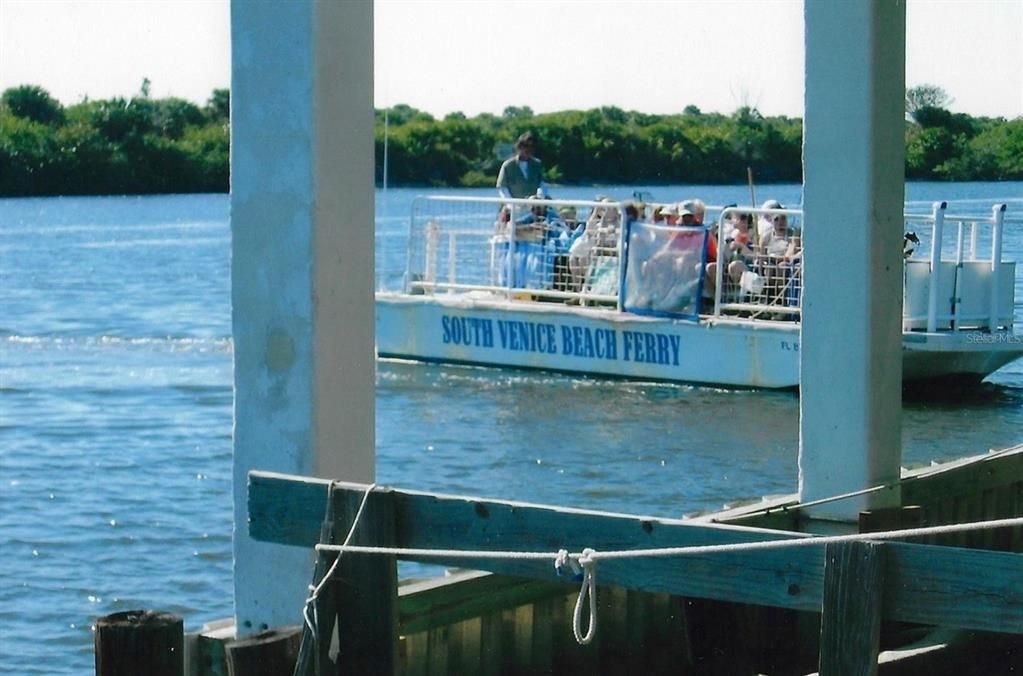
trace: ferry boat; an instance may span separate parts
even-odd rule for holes
[[[376,342],[378,358],[577,373],[591,376],[756,388],[798,388],[802,252],[798,242],[805,227],[800,209],[705,206],[705,218],[712,226],[674,224],[659,218],[687,205],[638,205],[631,202],[429,196],[413,201],[401,273],[395,269],[400,249],[378,250],[378,275],[387,280],[376,294]],[[1007,207],[995,204],[986,216],[956,216],[945,203],[935,203],[930,213],[906,214],[903,305],[903,382],[943,379],[974,383],[1023,355],[1023,335],[1014,332],[1015,262],[1002,259],[1002,230]],[[786,222],[786,228],[760,236],[757,225]],[[722,264],[707,265],[716,256]]]

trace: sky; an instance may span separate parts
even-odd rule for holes
[[[530,106],[536,113],[610,105],[650,113],[677,113],[690,103],[704,111],[729,113],[743,105],[755,106],[766,115],[803,116],[803,3],[795,0],[375,0],[375,96],[377,108],[404,102],[438,116],[457,110],[470,116],[483,112],[499,114],[507,105]],[[137,94],[144,77],[150,79],[153,97],[178,96],[203,104],[215,88],[230,87],[230,3],[226,0],[0,0],[0,89],[23,84],[39,84],[64,103]],[[907,0],[907,85],[936,84],[950,93],[953,112],[1012,118],[1023,116],[1023,0]]]

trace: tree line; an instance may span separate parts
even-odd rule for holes
[[[759,183],[798,182],[802,179],[801,155],[802,123],[798,118],[764,115],[747,105],[730,114],[706,113],[691,105],[678,114],[654,115],[612,107],[536,114],[528,107],[509,106],[499,115],[484,113],[471,118],[456,112],[439,119],[403,103],[376,113],[376,177],[379,185],[384,182],[385,152],[388,184],[396,186],[470,187],[493,186],[500,163],[511,151],[511,142],[526,129],[537,133],[549,183],[559,184],[637,183],[650,184],[725,184],[746,182],[749,167]],[[229,91],[218,88],[203,107],[178,98],[151,99],[147,80],[135,97],[82,102],[65,108],[40,87],[27,85],[4,90],[0,104],[0,196],[35,195],[224,192],[229,188]],[[1010,120],[949,112],[950,97],[939,87],[924,85],[907,90],[906,177],[911,180],[1023,180],[1023,116]]]
[[[152,99],[149,94],[149,81],[144,79],[138,95],[127,99],[87,100],[65,107],[41,87],[30,85],[8,88],[0,97],[0,196],[131,194],[158,193],[227,192],[229,184],[229,91],[217,88],[203,107],[179,98]]]

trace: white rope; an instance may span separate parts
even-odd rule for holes
[[[573,616],[573,635],[579,645],[586,645],[590,643],[595,635],[597,626],[597,620],[596,609],[597,605],[596,592],[596,561],[591,557],[595,552],[588,548],[583,550],[578,559],[578,563],[582,567],[583,575],[582,586],[575,605]],[[582,607],[588,596],[589,602],[589,622],[586,635],[581,635],[581,621]]]
[[[995,529],[1018,526],[1023,526],[1023,516],[1004,519],[938,526],[832,536],[810,536],[794,539],[680,547],[610,551],[596,553],[596,558],[605,560],[665,556],[678,556],[774,549],[860,541],[865,542],[883,540],[889,540]]]
[[[468,550],[359,546],[349,544],[360,521],[369,496],[377,484],[371,484],[366,490],[343,544],[337,545],[319,543],[315,546],[316,552],[335,551],[338,556],[318,584],[309,586],[311,593],[303,606],[303,617],[315,640],[318,618],[313,605],[314,618],[307,613],[335,572],[342,556],[345,552],[406,557],[477,558],[496,560],[553,560],[556,571],[561,576],[567,567],[572,571],[574,580],[582,580],[573,615],[573,635],[580,645],[588,645],[595,636],[597,628],[596,595],[596,565],[599,560],[607,560],[658,557],[668,557],[731,552],[739,552],[860,541],[878,541],[948,534],[1019,526],[1023,526],[1023,517],[868,533],[861,533],[833,536],[810,536],[796,538],[725,544],[607,551],[599,552],[587,547],[578,553],[571,553],[562,548],[556,552],[484,550]],[[586,633],[582,633],[582,607],[589,600],[589,621]]]
[[[580,570],[582,583],[573,614],[573,634],[580,646],[592,642],[597,630],[596,597],[596,563],[601,560],[683,556],[786,548],[858,541],[874,541],[900,539],[1023,526],[1023,517],[878,532],[831,536],[809,536],[797,538],[725,544],[625,550],[596,551],[588,547],[577,553],[571,553],[564,549],[554,552],[521,552],[502,550],[462,550],[361,546],[347,545],[362,513],[361,506],[344,545],[316,544],[316,551],[330,551],[354,553],[389,555],[401,557],[476,558],[496,560],[553,560],[559,576],[567,566],[573,570],[574,578],[578,579]],[[589,623],[585,636],[581,631],[582,607],[588,598],[590,606]],[[334,570],[333,566],[307,602],[307,607]],[[371,485],[363,499],[363,506],[370,491]]]
[[[831,536],[808,536],[797,538],[712,545],[698,545],[668,548],[597,551],[589,550],[594,561],[617,559],[655,557],[666,557],[793,547],[856,541],[874,541],[947,534],[971,531],[1023,526],[1023,516],[1005,519],[888,531]],[[541,552],[533,551],[433,549],[317,544],[316,550],[388,555],[403,557],[476,558],[499,560],[513,559],[559,561],[559,552]],[[568,558],[578,562],[583,553],[568,553]]]
[[[317,585],[309,585],[310,595],[305,601],[302,612],[306,626],[310,629],[313,639],[317,641],[318,615],[314,604],[323,588],[328,583],[338,567],[342,555],[348,546],[355,532],[369,497],[377,484],[373,483],[367,487],[360,504],[344,542],[337,550],[338,554],[331,566]],[[312,605],[314,617],[310,618],[308,612]],[[321,551],[318,544],[316,550]]]

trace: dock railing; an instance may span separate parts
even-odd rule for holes
[[[904,540],[935,535],[926,529],[824,538],[792,532],[701,523],[400,490],[257,472],[249,480],[249,530],[253,539],[318,549],[314,583],[325,591],[311,604],[317,622],[306,632],[313,662],[327,665],[329,640],[337,621],[340,661],[345,669],[361,673],[398,673],[398,638],[396,566],[397,559],[465,568],[556,582],[555,560],[569,576],[575,561],[584,571],[583,587],[597,583],[634,590],[821,614],[819,665],[820,674],[872,673],[877,664],[881,621],[907,622],[1023,635],[1023,558],[1022,554],[909,543]],[[940,527],[952,531],[999,527],[1020,528],[1023,518],[993,522]],[[575,619],[577,635],[587,630],[581,590]],[[333,578],[328,574],[341,550],[345,550]],[[350,534],[348,547],[336,545],[344,532]]]

